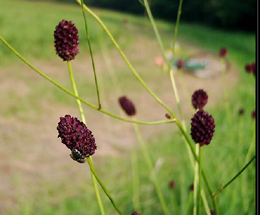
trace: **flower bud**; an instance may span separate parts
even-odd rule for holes
[[[58,137],[62,138],[61,139],[61,142],[67,146],[71,151],[71,158],[79,162],[79,163],[83,163],[85,157],[88,157],[94,154],[97,147],[95,141],[95,139],[93,135],[91,130],[89,130],[85,124],[77,119],[76,117],[72,117],[69,115],[65,115],[64,117],[60,117],[60,122],[59,122],[57,127],[58,133]]]
[[[57,55],[63,59],[64,61],[68,61],[73,60],[78,53],[79,51],[79,41],[78,30],[75,26],[71,21],[62,20],[56,27],[56,29],[54,32],[54,39],[55,47]]]
[[[200,89],[198,90],[197,90],[193,93],[192,98],[192,104],[195,109],[202,109],[206,104],[208,100],[208,96],[206,92],[204,90]]]
[[[194,116],[191,120],[191,136],[195,143],[199,143],[201,145],[199,146],[207,145],[211,142],[214,132],[215,127],[214,118],[205,111],[203,110],[198,110],[200,111],[196,112]]]
[[[135,106],[134,105],[131,100],[130,100],[125,96],[123,96],[119,98],[119,102],[122,108],[128,116],[132,116],[136,114]]]

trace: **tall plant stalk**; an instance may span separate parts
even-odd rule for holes
[[[98,109],[101,109],[101,103],[99,89],[97,77],[96,72],[96,70],[94,58],[91,44],[90,39],[90,37],[88,29],[88,25],[86,16],[83,5],[84,5],[84,1],[82,0],[81,1],[81,6],[84,20],[85,26],[86,35],[89,49],[90,54],[91,58],[92,65],[94,76],[96,89],[98,101]]]
[[[101,214],[104,215],[105,215],[103,204],[101,199],[99,191],[97,185],[97,180],[98,182],[107,196],[110,200],[112,204],[116,210],[120,215],[122,215],[122,213],[119,209],[111,195],[108,192],[106,188],[98,176],[94,168],[92,158],[91,156],[86,158],[89,165],[91,171],[92,177],[93,182],[96,195],[97,199]],[[78,92],[71,64],[71,61],[68,61],[68,65],[69,73],[73,89],[74,93],[78,96]],[[80,100],[76,99],[82,122],[86,124],[86,121],[82,106]]]

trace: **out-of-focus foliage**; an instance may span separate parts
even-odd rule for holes
[[[216,27],[226,28],[227,29],[244,30],[255,31],[256,29],[257,12],[256,9],[256,0],[235,0],[237,1],[229,0],[183,0],[183,7],[181,19],[186,21],[204,24]],[[92,6],[110,9],[137,14],[145,14],[144,8],[140,2],[144,0],[141,0],[95,0],[84,0],[84,3],[90,6]],[[148,0],[154,17],[167,20],[176,20],[178,7],[179,5],[179,0]],[[75,0],[48,0],[53,1],[68,3],[75,3]],[[40,0],[43,1],[48,1],[46,0]]]

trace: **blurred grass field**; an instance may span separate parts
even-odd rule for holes
[[[68,153],[62,146],[57,144],[56,131],[44,134],[45,126],[55,128],[52,124],[63,112],[70,111],[77,113],[75,101],[31,71],[12,53],[0,42],[0,75],[2,82],[0,98],[1,102],[0,165],[1,174],[0,178],[3,187],[8,180],[14,196],[3,193],[0,198],[4,206],[0,214],[63,214],[99,214],[94,192],[88,168],[80,166],[69,160]],[[245,162],[247,153],[251,159],[254,153],[254,149],[248,153],[250,145],[255,143],[254,134],[254,121],[250,114],[255,108],[255,81],[253,76],[246,73],[244,68],[245,64],[255,61],[255,34],[224,31],[199,25],[191,25],[187,23],[181,23],[177,40],[181,45],[180,56],[186,55],[188,47],[196,47],[217,56],[220,47],[226,47],[228,51],[228,58],[237,69],[235,84],[228,88],[228,92],[232,124],[228,126],[221,86],[208,90],[219,95],[206,110],[215,117],[216,129],[214,137],[209,147],[203,147],[203,165],[214,190],[232,178],[241,168]],[[96,102],[95,88],[92,73],[85,70],[91,70],[81,8],[75,5],[46,3],[27,1],[16,1],[0,0],[0,34],[18,51],[27,59],[63,85],[70,88],[66,65],[56,55],[53,46],[53,30],[61,19],[73,20],[79,30],[80,42],[80,53],[73,63],[78,84],[82,96],[92,102]],[[188,188],[193,181],[193,173],[183,140],[173,124],[166,129],[155,129],[149,131],[150,127],[141,126],[153,162],[157,165],[156,170],[164,195],[173,214],[185,214],[192,194]],[[142,214],[157,215],[162,214],[161,207],[154,191],[143,155],[136,142],[126,148],[115,135],[113,139],[116,153],[107,153],[103,156],[93,156],[95,166],[99,174],[125,214],[133,213],[130,151],[131,147],[135,147],[138,155],[138,167],[140,171],[140,187]],[[134,65],[148,83],[155,91],[164,96],[163,90],[171,92],[172,88],[162,88],[164,82],[158,82],[163,78],[167,80],[167,75],[163,74],[154,64],[154,57],[160,55],[160,50],[149,21],[144,17],[137,17],[105,10],[94,9],[107,26]],[[92,18],[88,15],[90,37],[97,62],[98,75],[101,85],[101,97],[104,101],[104,107],[112,111],[121,112],[113,102],[120,93],[127,93],[138,102],[137,107],[155,110],[144,104],[155,104],[146,99],[149,94],[139,92],[144,91],[129,71],[102,29]],[[242,214],[255,214],[255,164],[252,164],[241,176],[217,197],[221,215]],[[96,138],[105,145],[107,140],[113,135],[113,130],[122,125],[101,117],[101,113],[85,108],[86,114],[98,134]],[[165,47],[170,47],[173,38],[174,24],[158,20],[157,22]],[[145,109],[140,111],[140,119],[147,121],[158,119],[159,114]],[[116,213],[106,198],[102,193],[106,214]],[[99,124],[108,123],[111,135],[97,129],[103,125],[95,125],[96,120]],[[120,87],[115,89],[111,75],[115,74]],[[129,130],[130,141],[135,139],[130,124],[123,135]],[[173,190],[169,189],[169,183],[172,179],[177,183]],[[238,113],[240,108],[245,108],[245,114],[241,116]],[[175,105],[173,95],[172,100],[168,98],[169,93],[164,95],[169,99],[171,105]],[[59,176],[53,177],[57,171],[64,171]],[[189,106],[188,101],[183,100],[183,107]],[[189,76],[182,76],[188,85]],[[208,81],[200,80],[199,85],[203,88],[203,83]],[[60,160],[58,165],[56,159],[66,158],[64,162]],[[24,128],[29,123],[30,125],[24,134]],[[31,166],[38,170],[35,174]],[[181,80],[180,76],[176,76],[177,80]],[[84,74],[76,73],[83,70]],[[35,149],[35,144],[40,147]],[[24,178],[30,182],[24,182]],[[61,158],[58,154],[63,154]]]

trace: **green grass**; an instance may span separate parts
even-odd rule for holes
[[[216,124],[216,132],[212,143],[207,147],[203,147],[203,166],[214,189],[225,183],[238,172],[244,163],[250,144],[255,141],[252,136],[254,122],[251,117],[251,113],[255,108],[255,79],[244,72],[244,65],[249,62],[253,62],[255,58],[255,35],[241,32],[228,32],[202,26],[181,23],[179,31],[178,39],[190,43],[216,54],[222,46],[228,48],[228,57],[239,69],[240,82],[229,93],[232,126],[227,125],[226,114],[223,101],[207,111],[214,116]],[[53,34],[54,28],[61,19],[73,20],[79,29],[81,41],[81,54],[88,51],[85,36],[83,18],[79,7],[72,5],[64,5],[45,3],[35,3],[24,1],[13,1],[1,0],[0,8],[5,8],[0,15],[1,35],[23,55],[30,60],[47,62],[57,57],[53,48]],[[158,172],[159,181],[168,205],[174,214],[185,214],[191,194],[188,188],[193,181],[193,174],[182,138],[178,131],[171,134],[165,132],[148,140],[149,152],[154,163],[161,159],[163,163]],[[24,215],[36,213],[40,215],[51,214],[99,214],[90,178],[83,177],[81,184],[73,184],[65,179],[61,180],[60,186],[56,187],[44,184],[42,190],[34,191],[29,199],[20,199],[20,214]],[[132,202],[131,171],[130,154],[126,149],[119,157],[105,157],[98,160],[93,157],[96,166],[100,175],[125,214],[131,214],[134,210]],[[255,214],[255,164],[253,164],[233,183],[217,197],[221,215],[241,214]],[[153,37],[153,31],[147,19],[103,10],[95,10],[104,21],[115,37],[124,48],[130,48],[136,35],[141,35],[145,37]],[[41,107],[37,105],[40,99],[38,95],[54,104],[74,105],[74,100],[67,97],[53,86],[43,84],[39,86],[38,82],[29,82],[29,87],[36,90],[29,92],[23,103],[15,104],[18,97],[11,92],[5,95],[5,99],[12,98],[10,102],[14,110],[5,109],[4,116],[14,114],[22,119],[27,117],[26,112],[30,109],[29,104],[37,107],[33,116],[37,116],[37,111],[41,112]],[[141,151],[137,147],[138,161],[138,167],[140,171],[140,186],[142,214],[157,215],[162,213],[160,205],[152,185],[148,169]],[[100,39],[104,40],[109,48],[113,47],[101,28],[88,16],[90,23],[90,29],[91,39],[94,50],[98,50]],[[159,29],[166,47],[170,44],[174,30],[174,24],[157,21]],[[1,66],[7,67],[20,61],[0,42],[0,52]],[[80,81],[79,88],[89,96],[94,95],[94,85],[90,80],[87,84]],[[106,197],[102,194],[106,211],[108,215],[116,214]],[[126,16],[133,25],[132,31],[125,32],[122,21]],[[168,188],[170,180],[175,180],[177,186],[172,190]],[[244,116],[238,116],[238,110],[243,107],[246,111]],[[61,79],[66,86],[70,84],[69,80]],[[120,74],[120,81],[124,80],[125,76]],[[45,91],[47,85],[49,90]],[[120,168],[117,167],[120,162]]]

